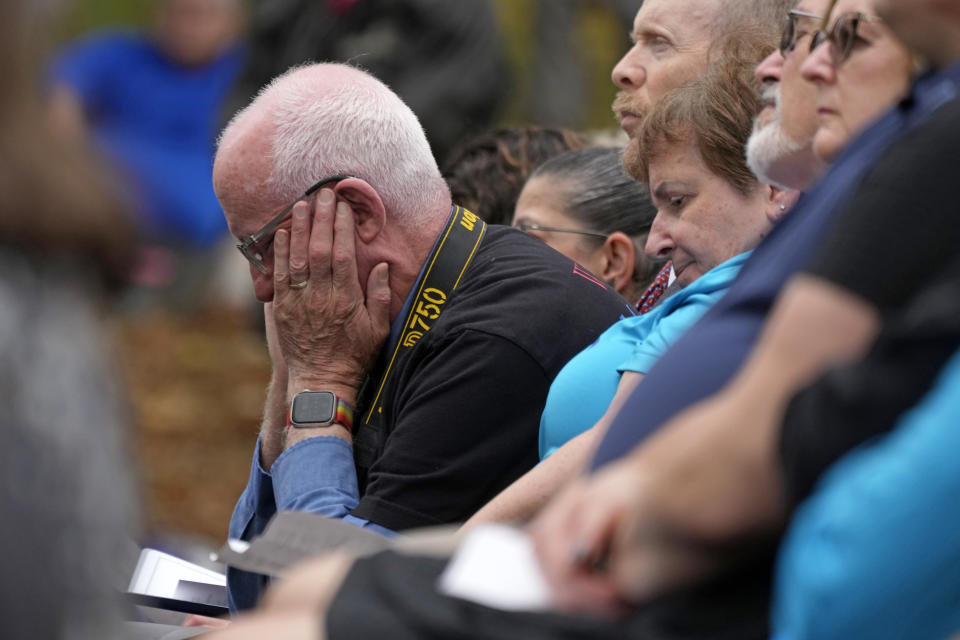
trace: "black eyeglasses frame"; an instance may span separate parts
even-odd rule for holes
[[[524,232],[529,232],[529,230],[566,233],[572,233],[606,239],[609,235],[604,233],[566,227],[560,227],[541,225],[536,223],[520,222],[514,226]]]
[[[800,18],[807,18],[816,20],[823,21],[823,16],[795,9],[788,11],[787,19],[782,32],[779,49],[781,56],[785,58],[790,52],[794,51],[798,40],[803,35],[798,35],[797,23]]]
[[[306,199],[323,187],[331,183],[355,177],[350,175],[336,175],[320,180],[312,185],[298,198],[289,205],[280,211],[258,231],[243,238],[237,238],[241,241],[236,246],[243,256],[263,274],[267,275],[267,269],[263,262],[263,252],[267,248],[258,246],[268,237],[272,237],[274,231],[289,215],[297,203]]]
[[[857,39],[858,29],[861,22],[882,22],[883,18],[860,12],[850,12],[839,15],[832,28],[828,30],[824,28],[818,29],[811,40],[810,49],[811,53],[821,45],[828,41],[833,45],[831,53],[833,66],[838,67],[845,63],[851,55]]]

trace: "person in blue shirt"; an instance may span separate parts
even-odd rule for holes
[[[956,605],[960,590],[960,542],[955,503],[960,484],[955,454],[960,443],[960,356],[954,355],[925,399],[901,419],[892,434],[869,442],[840,459],[825,475],[813,496],[799,508],[781,549],[777,572],[777,589],[774,607],[774,640],[829,640],[857,637],[878,639],[940,640],[960,631],[960,609]]]
[[[227,229],[212,187],[214,145],[220,121],[222,104],[243,65],[244,54],[237,41],[242,17],[239,0],[164,0],[158,4],[154,28],[151,33],[112,31],[93,33],[67,46],[55,59],[50,70],[52,110],[58,125],[78,136],[87,134],[118,170],[117,182],[129,198],[145,240],[153,244],[196,250],[208,250],[224,237]]]
[[[960,262],[959,255],[920,285],[905,309],[886,320],[874,346],[860,361],[835,367],[791,398],[777,435],[776,451],[790,524],[779,553],[773,612],[774,637],[780,640],[851,638],[938,640],[960,630],[960,574],[953,570],[960,559],[960,539],[954,505],[960,482],[960,470],[955,463],[960,405]],[[952,170],[952,159],[960,142],[960,101],[942,109],[898,156],[904,166],[915,165],[919,156],[928,160],[920,166],[941,179]],[[955,212],[942,206],[943,217],[928,222],[937,229],[954,225]],[[934,188],[933,199],[940,199],[950,187]]]

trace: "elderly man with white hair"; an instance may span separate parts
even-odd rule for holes
[[[234,512],[229,536],[246,539],[258,534],[277,510],[306,510],[383,532],[463,520],[536,462],[538,422],[549,384],[562,365],[629,309],[624,301],[590,273],[527,234],[504,227],[487,226],[473,214],[454,205],[414,113],[380,81],[354,68],[322,63],[295,69],[271,82],[248,107],[236,115],[222,136],[214,167],[214,186],[240,250],[248,260],[256,297],[264,303],[273,373],[249,483]],[[265,579],[231,570],[228,583],[233,607],[252,607]]]
[[[816,85],[802,77],[800,69],[807,56],[812,36],[821,23],[829,5],[828,0],[801,0],[787,13],[787,22],[782,35],[780,46],[758,65],[755,75],[763,85],[764,108],[755,121],[754,131],[747,145],[747,164],[761,182],[804,191],[810,188],[825,171],[827,165],[813,153],[812,140],[817,128]]]

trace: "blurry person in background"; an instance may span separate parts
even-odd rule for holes
[[[136,283],[156,287],[174,286],[174,299],[189,304],[199,295],[213,261],[212,248],[226,236],[226,226],[211,185],[214,147],[223,101],[241,69],[244,55],[237,42],[242,24],[241,0],[158,0],[152,32],[105,32],[89,35],[66,47],[54,61],[50,73],[52,109],[57,124],[77,136],[90,135],[98,150],[115,166],[117,184],[131,201],[146,248],[133,278]]]
[[[643,0],[551,0],[532,3],[532,60],[522,81],[531,89],[527,98],[530,115],[533,121],[571,127],[582,127],[593,102],[591,95],[596,89],[596,78],[590,76],[599,62],[588,37],[589,25],[605,18],[610,21],[618,37],[625,36],[630,30],[633,19]]]
[[[0,490],[0,546],[4,551],[0,604],[1,636],[12,638],[116,638],[120,610],[117,587],[126,584],[133,566],[124,552],[130,545],[135,488],[121,441],[129,412],[112,366],[113,348],[104,329],[104,303],[125,271],[130,254],[132,233],[124,212],[108,197],[96,165],[76,141],[62,139],[45,119],[36,82],[36,61],[43,56],[37,41],[50,25],[41,24],[33,3],[9,1],[0,4],[0,141],[0,330],[0,397],[5,412],[0,433],[0,467],[5,475]]]
[[[442,3],[431,0],[257,0],[253,3],[249,41],[250,59],[225,113],[230,114],[246,105],[266,83],[292,66],[318,61],[342,62],[358,66],[388,85],[414,111],[424,128],[435,157],[443,160],[462,139],[489,129],[509,83],[493,0],[460,0]]]
[[[452,199],[490,224],[509,224],[519,195],[529,176],[546,160],[565,151],[583,148],[588,143],[576,133],[571,130],[533,126],[520,126],[494,129],[463,141],[450,152],[442,168],[442,174],[450,189]]]
[[[620,149],[597,147],[563,153],[547,161],[532,174],[520,193],[512,223],[516,227],[533,235],[563,254],[579,263],[610,284],[629,302],[634,303],[662,266],[662,262],[648,258],[643,250],[656,212],[646,187],[629,176],[620,162]]]

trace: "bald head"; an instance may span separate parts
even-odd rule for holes
[[[319,64],[292,69],[266,86],[249,106],[239,112],[226,127],[219,142],[213,170],[214,188],[234,237],[245,238],[259,231],[282,209],[298,199],[308,187],[322,179],[340,175],[353,176],[337,184],[356,211],[367,211],[378,220],[375,233],[357,245],[358,270],[362,283],[373,266],[382,262],[390,263],[391,285],[402,304],[405,294],[400,290],[416,277],[423,259],[450,213],[450,194],[434,159],[422,128],[411,110],[383,84],[365,72],[343,65]],[[267,301],[273,298],[271,236],[263,238],[264,272],[251,265],[251,275],[258,300]]]
[[[221,135],[215,164],[214,181],[218,196],[232,177],[243,175],[240,192],[275,202],[291,201],[320,178],[333,175],[351,175],[365,180],[378,192],[392,218],[399,223],[411,223],[438,210],[446,217],[450,205],[449,194],[422,128],[413,112],[385,85],[365,72],[340,64],[317,64],[295,68],[278,77],[263,89],[251,104],[236,115]]]

